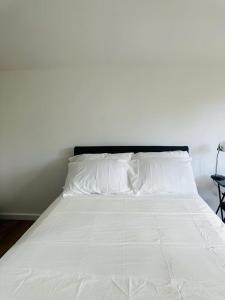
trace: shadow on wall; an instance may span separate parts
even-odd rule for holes
[[[73,148],[69,148],[62,150],[59,154],[59,158],[53,160],[44,166],[44,168],[36,170],[32,170],[26,173],[15,175],[18,177],[11,178],[12,182],[20,182],[19,186],[16,191],[12,191],[14,196],[16,193],[16,198],[9,196],[7,200],[7,205],[13,206],[13,212],[16,213],[42,213],[44,209],[46,209],[56,198],[62,192],[62,188],[64,184],[67,171],[67,165],[68,157],[73,156]]]
[[[218,194],[217,185],[210,179],[210,175],[208,176],[199,176],[196,180],[198,188],[198,191],[200,195],[208,204],[211,208],[215,211],[218,205]]]
[[[210,207],[214,209],[218,202],[218,197],[217,188],[215,184],[213,182],[211,178],[211,175],[215,173],[215,167],[217,150],[215,149],[217,148],[212,145],[206,144],[205,145],[201,145],[197,147],[193,147],[193,150],[191,151],[191,155],[193,158],[193,167],[200,196],[210,205]],[[213,156],[213,152],[214,150],[214,154]]]

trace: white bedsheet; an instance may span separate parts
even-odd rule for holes
[[[0,261],[0,300],[14,299],[28,300],[70,300],[74,299],[97,300],[109,299],[124,300],[162,299],[183,300],[214,300],[225,299],[225,228],[221,221],[199,197],[169,196],[146,197],[118,196],[78,196],[64,199],[59,197],[32,227]]]

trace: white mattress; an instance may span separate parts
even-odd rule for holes
[[[0,261],[0,299],[43,300],[73,299],[98,300],[114,299],[118,300],[169,299],[215,300],[225,299],[225,228],[220,220],[200,198],[172,196],[150,197],[130,197],[80,196],[63,199],[59,197],[25,235]]]

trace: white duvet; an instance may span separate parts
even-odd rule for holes
[[[0,300],[18,299],[25,300],[76,300],[80,299],[91,300],[141,300],[145,299],[214,300],[225,299],[225,228],[221,221],[199,197],[159,196],[144,197],[120,196],[80,196],[63,199],[59,197],[25,235],[0,261]]]

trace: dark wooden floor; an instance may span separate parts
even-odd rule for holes
[[[5,253],[6,253],[9,248],[25,233],[34,222],[34,221],[14,220],[0,220],[0,257]]]

